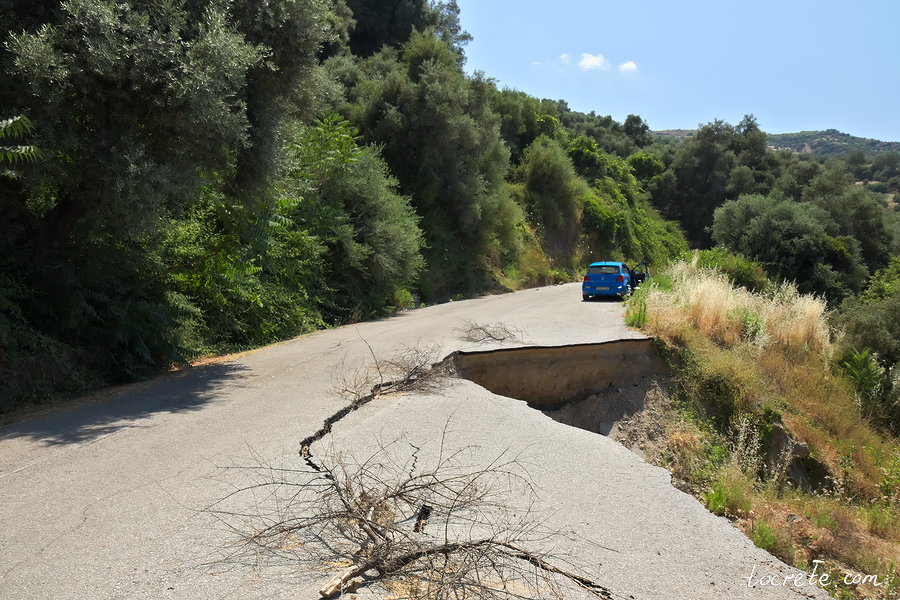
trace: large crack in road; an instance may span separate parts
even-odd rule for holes
[[[334,466],[325,466],[313,455],[312,445],[332,432],[336,424],[364,406],[383,396],[415,390],[421,391],[450,374],[469,380],[498,395],[525,401],[531,408],[541,411],[558,421],[595,433],[608,434],[619,420],[642,409],[645,396],[666,369],[665,363],[657,356],[652,340],[620,340],[611,342],[553,347],[529,347],[475,352],[457,351],[438,362],[429,364],[426,352],[405,352],[405,360],[379,359],[373,354],[374,365],[369,367],[370,376],[379,380],[367,393],[357,392],[346,405],[325,419],[321,427],[300,442],[300,454],[308,466],[320,474],[326,486],[334,488],[342,498],[357,493],[366,498],[381,498],[375,490],[343,490],[342,479],[334,475]],[[377,523],[366,515],[353,517],[345,527],[358,527],[361,533],[361,556],[320,591],[323,597],[334,597],[347,585],[355,589],[364,580],[358,579],[364,572],[376,570],[379,578],[395,576],[390,567],[374,568],[376,564],[396,565],[399,571],[407,563],[390,558],[394,537],[418,536],[419,541],[426,540],[425,527],[433,508],[427,500],[415,500],[418,507],[414,531],[406,531],[397,524]],[[431,551],[444,553],[469,552],[473,547],[501,549],[497,558],[516,559],[531,565],[545,576],[558,575],[588,591],[590,596],[605,598],[622,597],[588,576],[564,570],[539,554],[540,550],[531,551],[507,542],[498,546],[496,540],[469,540],[463,532],[463,539],[434,546]],[[389,495],[377,502],[393,507],[389,514],[400,514],[399,508],[392,505],[393,497]],[[409,444],[414,451],[410,473],[412,477],[421,447]],[[395,379],[385,380],[386,365],[392,366]],[[424,543],[416,555],[428,556],[428,544]],[[469,485],[474,493],[476,476]],[[347,390],[349,386],[337,384],[336,388]],[[378,459],[372,456],[366,462],[376,463]],[[438,488],[447,484],[443,481],[436,481]],[[352,506],[354,502],[348,500],[343,505]],[[450,530],[456,529],[460,523],[454,523]],[[387,453],[384,447],[376,454]]]
[[[603,435],[615,434],[622,420],[644,409],[647,394],[668,377],[669,369],[657,353],[654,341],[647,339],[629,339],[602,343],[549,347],[531,347],[480,352],[456,352],[452,358],[458,374],[496,394],[525,401],[530,406],[565,424]]]
[[[657,352],[655,342],[650,339],[626,339],[593,344],[580,344],[564,346],[534,346],[477,351],[455,351],[441,361],[429,365],[422,361],[416,361],[410,370],[399,374],[399,379],[376,383],[367,394],[356,396],[345,406],[326,419],[320,429],[300,441],[301,455],[307,456],[313,443],[328,434],[336,423],[349,414],[381,396],[413,389],[425,379],[451,374],[473,382],[497,395],[525,401],[529,407],[540,411],[559,422],[619,440],[620,424],[646,408],[648,394],[669,378],[669,367]]]

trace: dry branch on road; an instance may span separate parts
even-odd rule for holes
[[[461,339],[475,343],[506,342],[523,342],[523,331],[500,322],[483,325],[470,320],[464,320],[463,325],[455,330]]]
[[[382,395],[414,390],[426,391],[436,389],[451,372],[447,361],[437,361],[442,351],[436,346],[418,346],[407,349],[387,359],[378,359],[366,341],[373,360],[373,364],[351,367],[343,359],[332,375],[332,390],[338,396],[351,402],[326,419],[317,431],[300,441],[300,455],[306,457],[309,463],[310,446],[328,434],[335,423],[354,411]]]
[[[211,510],[240,534],[235,554],[266,553],[320,568],[330,565],[331,577],[320,590],[322,598],[333,598],[349,590],[380,583],[403,597],[417,600],[529,598],[565,598],[577,589],[592,597],[612,599],[615,595],[576,568],[546,550],[562,532],[545,529],[534,511],[534,494],[527,471],[515,457],[499,456],[483,466],[470,466],[477,461],[473,447],[447,453],[441,438],[435,459],[423,459],[423,449],[408,443],[383,444],[361,461],[346,453],[332,452],[321,458],[316,469],[302,470],[247,467],[254,480],[230,497],[248,494],[267,499],[251,512],[228,511],[223,504]]]

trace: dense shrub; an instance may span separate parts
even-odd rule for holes
[[[848,300],[842,305],[840,313],[835,318],[836,325],[844,331],[844,344],[851,348],[862,349],[867,348],[874,352],[886,367],[900,363],[900,283],[900,257],[894,256],[887,267],[875,273],[869,280],[867,287],[860,296]]]
[[[731,279],[734,284],[744,287],[751,291],[757,292],[765,290],[769,286],[770,282],[762,265],[739,254],[730,252],[721,246],[706,250],[697,251],[697,265],[703,268],[721,271]]]

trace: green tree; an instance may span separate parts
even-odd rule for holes
[[[580,234],[580,224],[582,207],[589,190],[587,185],[577,174],[571,160],[558,142],[546,136],[540,136],[526,149],[521,170],[524,178],[526,208],[533,222],[539,227],[550,255],[558,261],[571,266]]]
[[[891,237],[885,221],[886,213],[878,198],[860,186],[855,185],[853,178],[840,163],[833,163],[812,179],[803,192],[802,199],[823,209],[830,216],[836,230],[841,235],[852,237],[860,244],[863,258],[869,270],[874,272],[887,264],[891,242]]]
[[[858,180],[863,180],[867,175],[866,169],[867,163],[866,156],[862,150],[857,149],[850,152],[844,159],[847,165],[848,171]]]
[[[773,186],[773,192],[787,198],[800,201],[805,188],[809,185],[810,181],[819,174],[822,168],[819,163],[808,158],[799,158],[795,155],[788,155],[783,169],[780,173]]]
[[[353,13],[355,24],[349,38],[349,45],[353,54],[360,57],[368,57],[380,50],[385,45],[399,49],[409,38],[413,31],[422,32],[430,27],[434,29],[440,39],[458,49],[472,38],[461,29],[459,18],[459,8],[455,0],[447,2],[431,2],[424,0],[344,0]]]
[[[666,165],[656,155],[642,151],[640,151],[628,157],[628,162],[632,169],[636,178],[642,182],[647,183],[660,176],[666,171]]]
[[[595,139],[581,135],[570,141],[567,148],[567,153],[579,176],[591,180],[605,176],[608,169],[608,162],[604,154],[600,149]]]
[[[387,1],[359,0],[346,0],[347,5],[352,11],[355,21],[355,25],[350,35],[350,49],[354,55],[364,57],[370,56],[386,45],[399,47],[408,39],[411,32],[423,28],[426,22],[426,8],[429,3],[425,0],[391,0]]]
[[[556,116],[571,138],[583,135],[594,139],[601,150],[607,153],[616,155],[623,158],[633,153],[636,149],[635,143],[626,133],[622,125],[614,120],[611,116],[598,116],[594,112],[586,113],[571,110],[565,101],[545,101],[543,103],[545,113]],[[632,123],[635,127],[635,131],[641,129],[633,118]]]
[[[180,32],[190,17],[185,11],[164,4],[145,9],[99,0],[72,0],[61,5],[64,16],[58,25],[12,36],[9,44],[16,58],[13,72],[27,83],[37,103],[32,107],[40,126],[37,133],[45,150],[55,158],[42,174],[53,189],[54,205],[44,214],[38,236],[41,243],[57,246],[66,242],[75,227],[114,227],[120,237],[156,217],[163,208],[181,205],[203,184],[199,175],[205,170],[227,167],[231,156],[245,145],[249,126],[239,88],[249,69],[261,59],[261,52],[245,42],[219,7],[204,12],[191,39],[183,39]]]
[[[511,159],[514,164],[520,164],[524,151],[540,134],[540,123],[541,109],[540,102],[535,98],[517,90],[504,89],[496,91],[492,98],[492,107],[494,111],[500,117],[500,130],[501,136],[511,153]]]
[[[328,262],[323,266],[322,279],[328,283],[331,299],[324,303],[333,320],[367,317],[382,313],[388,305],[395,306],[406,290],[414,286],[424,262],[420,253],[423,237],[418,225],[419,219],[407,198],[396,194],[397,182],[389,175],[387,167],[373,147],[358,147],[356,139],[358,132],[346,122],[331,116],[298,137],[291,145],[292,169],[281,186],[289,204],[294,206],[287,215],[298,228],[313,235],[327,250]]]
[[[670,217],[679,219],[691,240],[700,246],[708,246],[711,241],[708,231],[714,210],[726,200],[750,193],[768,194],[780,174],[781,166],[779,158],[767,148],[765,134],[760,130],[754,116],[746,115],[737,127],[719,120],[702,127],[678,149],[672,164],[677,183],[674,193],[670,196],[654,197],[654,202]]]
[[[757,119],[752,115],[745,115],[734,130],[734,137],[731,143],[731,148],[739,158],[739,164],[749,167],[757,177],[766,178],[771,177],[771,164],[770,160],[773,155],[768,149],[766,135],[759,127]],[[772,182],[767,182],[770,187]]]
[[[725,200],[727,187],[732,170],[738,161],[730,145],[733,135],[733,127],[721,121],[717,121],[700,128],[695,136],[684,143],[675,156],[673,167],[677,180],[677,188],[670,205],[661,205],[665,214],[680,221],[692,242],[707,246],[710,241],[706,228],[711,225],[713,211]]]
[[[16,339],[42,340],[46,347],[63,344],[69,361],[104,381],[140,376],[185,359],[217,338],[208,330],[227,320],[202,313],[210,306],[237,322],[247,315],[247,327],[253,327],[254,307],[269,306],[260,265],[275,232],[265,225],[275,209],[264,190],[272,186],[279,127],[288,114],[308,114],[314,102],[302,93],[317,88],[316,54],[322,42],[335,34],[327,4],[318,0],[279,0],[263,6],[250,2],[143,2],[100,0],[68,0],[53,7],[41,2],[33,18],[15,10],[16,29],[5,37],[5,70],[0,75],[0,93],[14,113],[26,113],[35,120],[34,143],[44,150],[44,159],[26,169],[17,180],[0,182],[1,238],[11,249],[0,257],[0,271],[10,274],[10,302],[0,302],[0,312],[18,331]],[[198,282],[223,285],[217,301],[204,303]],[[18,346],[19,357],[29,357],[27,348]],[[257,338],[234,336],[236,344]]]
[[[348,95],[351,103],[346,109],[352,122],[359,126],[365,141],[383,145],[383,156],[398,180],[401,193],[410,196],[422,222],[426,238],[425,254],[429,272],[421,281],[427,297],[445,297],[456,291],[482,289],[492,281],[491,269],[501,267],[505,248],[514,247],[517,236],[516,225],[519,213],[509,196],[505,180],[509,162],[509,152],[499,136],[499,119],[490,106],[495,87],[479,76],[468,78],[463,72],[459,53],[432,30],[412,34],[399,57],[390,50],[384,50],[359,64],[363,75]]]
[[[624,132],[634,143],[637,147],[642,148],[647,146],[652,143],[649,127],[639,115],[629,114],[624,121],[623,128]]]
[[[844,333],[842,342],[852,363],[866,368],[861,371],[857,369],[855,381],[859,392],[863,392],[863,400],[869,400],[873,415],[896,433],[900,425],[900,394],[896,374],[900,358],[900,321],[897,317],[900,312],[900,257],[893,256],[889,264],[871,277],[864,292],[858,296],[846,299],[835,317],[835,323]],[[859,375],[878,375],[875,377],[859,377]]]
[[[878,180],[887,180],[895,177],[900,176],[900,153],[894,152],[885,152],[875,157],[872,162],[871,167],[872,178]]]
[[[894,294],[874,302],[856,301],[852,300],[845,304],[836,320],[836,324],[845,332],[845,342],[848,347],[867,348],[877,353],[879,360],[889,366],[898,364],[900,360],[900,330],[896,316],[900,310],[900,294]]]
[[[456,0],[437,0],[431,2],[427,14],[426,25],[434,29],[441,40],[461,54],[464,46],[473,39],[470,34],[462,29],[460,21],[460,9]]]
[[[228,4],[229,18],[243,42],[258,50],[261,59],[250,64],[242,81],[231,82],[245,84],[236,97],[223,90],[215,97],[242,99],[249,127],[246,132],[246,141],[238,147],[235,177],[235,191],[245,202],[255,200],[271,182],[277,163],[277,153],[283,147],[278,135],[287,118],[311,117],[316,106],[316,96],[325,83],[316,58],[326,43],[335,41],[342,32],[335,28],[343,26],[343,20],[335,17],[332,8],[336,3],[325,0],[269,0],[262,4],[256,0],[234,0]],[[213,10],[214,3],[210,2],[206,12]],[[229,48],[225,45],[217,51],[224,52]]]
[[[762,263],[770,275],[783,279],[796,281],[801,291],[822,294],[834,302],[859,290],[868,273],[862,262],[858,243],[854,238],[831,235],[827,229],[829,221],[824,211],[808,204],[757,195],[748,195],[726,202],[715,211],[711,233],[715,242]]]

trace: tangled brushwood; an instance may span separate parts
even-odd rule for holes
[[[323,571],[325,582],[318,593],[324,598],[333,598],[351,590],[379,583],[397,597],[414,599],[511,598],[565,598],[578,589],[589,596],[610,599],[615,596],[567,562],[539,549],[551,547],[560,532],[547,530],[536,517],[533,491],[527,472],[515,457],[500,456],[478,468],[475,448],[447,451],[441,438],[428,459],[423,448],[399,441],[379,446],[361,461],[347,453],[331,452],[319,460],[307,454],[304,469],[285,469],[262,465],[245,469],[253,479],[229,497],[251,495],[253,511],[226,510],[224,502],[210,510],[238,534],[232,557],[265,555],[283,558]]]
[[[413,390],[426,391],[436,389],[449,374],[448,364],[441,360],[441,347],[434,345],[414,346],[405,349],[387,358],[378,358],[366,340],[361,338],[368,349],[372,360],[371,364],[350,365],[345,356],[332,373],[332,392],[337,396],[353,403],[365,403],[380,395]]]
[[[523,332],[517,328],[508,325],[502,322],[487,324],[480,324],[470,320],[464,320],[462,325],[454,330],[461,339],[475,343],[508,342],[523,342]]]

